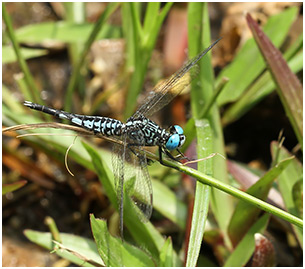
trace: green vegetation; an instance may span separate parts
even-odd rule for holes
[[[209,53],[199,62],[200,72],[191,85],[190,101],[192,116],[185,124],[186,143],[183,150],[187,149],[196,137],[197,141],[196,152],[199,159],[207,159],[198,163],[197,170],[176,162],[165,160],[174,169],[159,165],[156,154],[147,153],[148,158],[156,161],[149,167],[154,193],[154,214],[151,222],[142,222],[135,211],[131,200],[126,196],[124,208],[124,223],[127,234],[124,241],[118,237],[116,228],[118,207],[114,187],[114,178],[111,168],[111,153],[91,141],[84,141],[79,137],[69,152],[69,161],[96,174],[109,201],[109,211],[115,212],[108,222],[91,214],[90,220],[93,239],[58,232],[61,242],[54,242],[54,234],[28,230],[24,231],[25,236],[33,242],[49,250],[56,249],[56,254],[80,266],[214,266],[218,265],[233,266],[246,266],[255,250],[255,235],[265,233],[272,215],[291,224],[294,239],[301,248],[303,240],[302,227],[302,163],[278,141],[270,141],[272,164],[258,176],[245,164],[229,162],[218,155],[208,158],[214,152],[226,156],[223,127],[237,121],[271,93],[277,91],[301,149],[303,138],[302,87],[295,74],[302,71],[302,35],[292,45],[280,53],[277,49],[282,47],[291,25],[295,22],[298,10],[293,7],[271,17],[261,29],[248,14],[247,21],[254,37],[245,42],[232,61],[215,78],[211,61],[213,53]],[[152,54],[164,22],[173,4],[149,3],[109,3],[94,24],[83,21],[78,23],[73,20],[76,11],[84,15],[85,3],[79,7],[82,11],[74,7],[77,3],[64,4],[66,17],[64,21],[33,24],[14,30],[5,4],[3,4],[3,18],[6,28],[3,34],[2,64],[17,61],[23,74],[21,78],[15,78],[19,92],[27,100],[42,104],[41,92],[25,60],[48,55],[48,49],[21,48],[20,44],[50,40],[67,44],[72,67],[67,90],[62,96],[66,110],[81,114],[80,110],[73,110],[73,103],[76,99],[81,109],[86,99],[86,83],[90,78],[88,70],[90,48],[95,40],[123,38],[125,42],[126,61],[122,77],[126,79],[126,96],[122,118],[128,118],[136,110],[136,101],[141,94]],[[61,163],[61,169],[67,173],[63,164],[64,155],[72,142],[73,131],[48,128],[40,130],[26,130],[18,133],[40,133],[53,135],[28,136],[18,140],[36,151],[46,154],[52,162]],[[189,58],[193,57],[212,43],[207,3],[188,3],[187,10]],[[3,125],[10,126],[28,123],[39,123],[52,118],[28,110],[15,98],[7,86],[3,84]],[[197,179],[194,197],[193,215],[189,216],[188,203],[180,198],[174,190],[181,188],[181,177],[183,173]],[[35,166],[35,162],[16,148],[12,148],[9,143],[3,143],[4,158],[12,157],[17,158],[25,169]],[[24,186],[27,173],[17,170],[24,177],[13,184],[4,176],[3,195]],[[285,211],[266,202],[271,189],[276,189],[283,199]],[[202,238],[211,245],[219,260],[217,264],[199,251],[204,243]],[[243,192],[245,187],[236,181],[237,177],[247,177],[250,175],[259,179]],[[170,220],[179,235],[179,239],[167,234],[164,219]],[[108,19],[120,9],[122,26],[112,25]],[[54,182],[48,183],[41,179],[42,174],[37,173],[38,182],[43,186],[54,186]],[[104,106],[105,98],[96,98],[95,107]],[[228,173],[228,165],[235,166],[235,173]],[[158,222],[160,226],[154,225],[155,218]],[[187,240],[180,242],[185,235]]]

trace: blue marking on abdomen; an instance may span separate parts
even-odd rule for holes
[[[97,132],[101,132],[101,120],[94,122],[95,129],[93,129]]]
[[[71,119],[71,122],[80,126],[82,126],[82,120],[78,118],[75,117]]]
[[[86,128],[91,129],[92,129],[93,125],[93,120],[87,120],[83,121],[83,124]]]
[[[59,118],[64,119],[69,119],[65,114],[61,113],[58,115]]]
[[[112,133],[114,134],[115,131],[117,127],[117,121],[114,121],[112,124],[111,129],[112,127]]]
[[[102,133],[105,134],[105,126],[106,122],[104,122],[101,124],[102,128]]]

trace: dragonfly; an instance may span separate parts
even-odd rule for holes
[[[174,98],[186,87],[191,83],[192,77],[191,70],[203,56],[207,54],[219,41],[221,37],[213,43],[192,59],[166,80],[155,87],[137,111],[124,123],[119,120],[107,117],[82,115],[70,113],[27,101],[23,102],[25,106],[54,116],[62,120],[66,120],[95,134],[100,134],[107,137],[113,137],[123,143],[113,145],[113,158],[112,162],[114,175],[115,188],[117,197],[120,220],[119,228],[122,239],[123,237],[124,195],[125,195],[124,184],[126,185],[126,178],[128,174],[133,179],[127,194],[133,201],[138,214],[143,222],[150,219],[153,208],[153,193],[151,181],[147,167],[147,160],[144,147],[158,146],[159,150],[159,162],[164,165],[162,155],[165,154],[172,160],[179,161],[183,158],[186,158],[179,149],[184,143],[186,139],[182,128],[178,125],[173,125],[166,129],[163,128],[148,118],[153,114],[169,103]],[[174,157],[171,152],[175,150],[180,154],[179,157]]]

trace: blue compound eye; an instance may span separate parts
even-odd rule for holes
[[[174,125],[174,127],[176,131],[179,135],[182,135],[183,133],[183,129],[178,125]]]
[[[173,150],[177,148],[180,144],[180,138],[179,134],[175,134],[171,135],[167,142],[165,146],[166,146],[166,149],[171,150]]]

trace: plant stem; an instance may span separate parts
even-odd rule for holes
[[[303,220],[287,212],[282,210],[259,199],[249,194],[220,181],[210,176],[204,174],[199,171],[183,165],[183,164],[166,159],[162,159],[164,164],[195,178],[201,182],[201,183],[206,184],[224,192],[230,194],[235,197],[253,205],[265,211],[283,219],[301,228],[303,227]],[[152,153],[146,152],[146,154],[149,159],[153,159],[158,161],[158,157]]]
[[[89,50],[97,35],[100,31],[105,22],[118,6],[120,4],[116,3],[109,3],[106,8],[102,15],[100,16],[91,33],[86,43],[73,72],[68,86],[65,102],[65,110],[67,111],[71,111],[72,99],[72,95],[78,81],[80,70],[83,64]]]
[[[23,57],[16,37],[14,31],[11,20],[9,14],[8,14],[4,3],[2,3],[2,11],[3,19],[7,27],[7,32],[9,36],[16,54],[16,57],[21,69],[24,74],[25,79],[27,87],[27,89],[29,92],[32,99],[31,101],[35,102],[37,103],[40,99],[39,95],[39,91],[35,84],[34,80],[31,74],[27,64]]]

